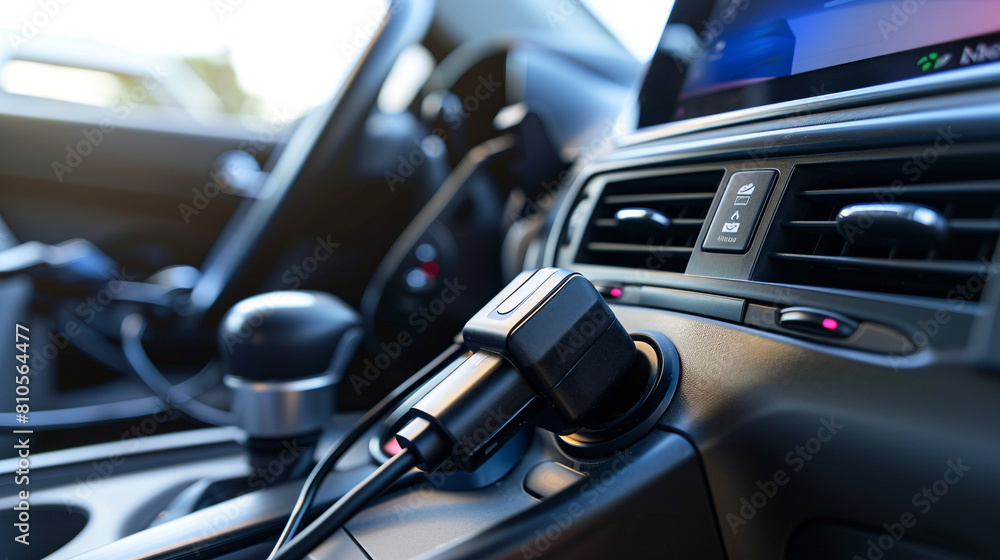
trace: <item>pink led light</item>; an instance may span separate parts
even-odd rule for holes
[[[617,298],[621,297],[623,293],[623,289],[616,287],[610,289],[609,293],[612,297]]]
[[[829,318],[825,318],[822,322],[822,326],[827,329],[832,330],[836,330],[838,327],[838,323],[835,319]]]
[[[383,450],[390,456],[393,456],[400,452],[401,452],[402,448],[397,440],[394,438],[385,443],[383,446]]]

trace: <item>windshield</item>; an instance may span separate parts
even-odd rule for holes
[[[386,0],[331,2],[323,0],[288,0],[284,2],[249,2],[242,0],[176,0],[160,3],[125,0],[82,0],[78,2],[23,0],[6,0],[0,17],[0,88],[3,92],[101,107],[113,106],[150,72],[165,86],[142,100],[142,104],[180,107],[192,113],[205,112],[228,113],[290,122],[331,97],[376,31],[388,5]]]
[[[674,4],[674,0],[580,0],[637,60],[645,62],[651,58],[656,48],[670,12]]]

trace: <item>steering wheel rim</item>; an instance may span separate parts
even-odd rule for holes
[[[343,154],[351,141],[363,126],[396,59],[405,48],[420,41],[429,28],[434,10],[434,0],[391,0],[374,36],[340,89],[326,106],[307,117],[299,124],[278,158],[262,189],[267,195],[260,199],[243,201],[212,247],[202,267],[202,275],[193,290],[185,314],[200,319],[206,316],[221,315],[235,300],[256,288],[253,281],[240,275],[253,260],[265,259],[266,255],[254,250],[262,245],[267,237],[275,235],[273,224],[292,192],[306,189],[329,171],[331,160]]]

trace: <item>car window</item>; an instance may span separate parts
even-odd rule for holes
[[[136,2],[132,0],[6,0],[0,14],[0,94],[72,104],[79,107],[113,107],[124,99],[135,105],[171,108],[202,119],[215,115],[239,115],[246,119],[280,120],[289,123],[330,98],[375,33],[387,7],[387,0],[358,0],[350,2],[329,2],[325,0],[173,0],[169,2]]]
[[[674,4],[674,0],[582,0],[582,2],[629,51],[638,60],[645,62],[652,57],[668,16]]]

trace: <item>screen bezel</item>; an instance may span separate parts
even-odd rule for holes
[[[915,64],[921,53],[936,50],[960,50],[970,43],[986,42],[991,45],[1000,41],[1000,32],[966,38],[782,77],[773,78],[753,84],[681,99],[687,68],[694,58],[690,53],[677,51],[677,41],[670,41],[671,30],[684,29],[690,35],[696,28],[699,46],[710,44],[717,35],[713,35],[712,22],[718,18],[718,8],[726,2],[737,5],[747,0],[722,0],[717,3],[706,3],[695,0],[678,0],[668,21],[662,40],[647,69],[639,94],[639,115],[637,127],[641,130],[658,125],[694,121],[766,107],[824,100],[830,98],[842,99],[845,92],[869,92],[875,88],[898,91],[892,84],[939,82],[939,76],[963,74],[981,66],[998,65],[1000,61],[949,67],[923,74]],[[685,114],[678,115],[678,107],[683,107]]]

